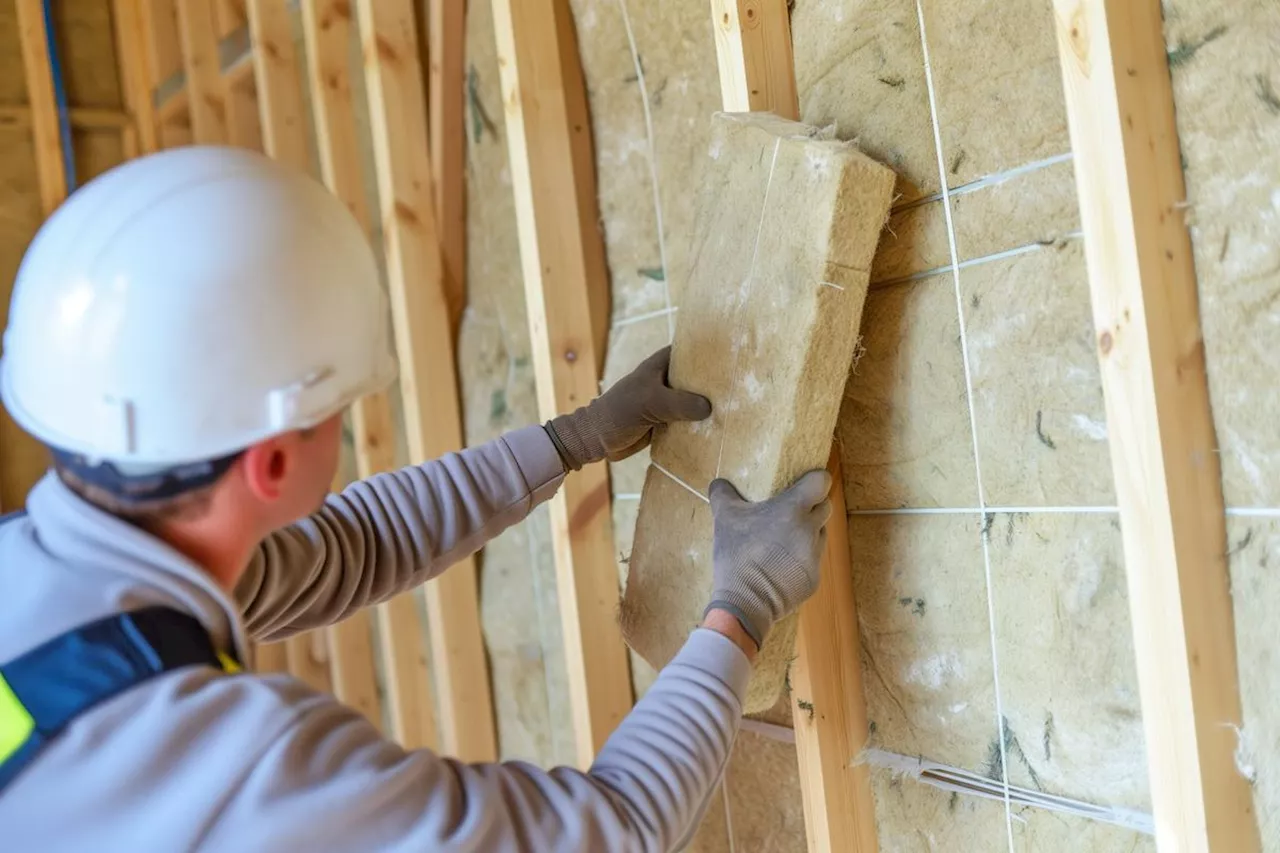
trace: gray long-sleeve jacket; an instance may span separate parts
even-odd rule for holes
[[[7,851],[368,851],[655,851],[675,848],[687,837],[721,771],[737,727],[750,665],[741,650],[719,634],[699,629],[605,746],[588,773],[562,767],[548,772],[522,763],[466,765],[423,751],[405,752],[353,711],[286,675],[224,675],[203,667],[171,672],[106,702],[72,724],[0,796],[0,849]],[[163,603],[197,615],[218,643],[244,652],[248,638],[271,639],[329,623],[427,580],[513,523],[555,492],[565,473],[544,430],[534,427],[445,459],[352,485],[311,517],[262,543],[233,600],[193,563],[162,542],[82,501],[50,474],[28,496],[29,515],[0,525],[0,661],[8,660],[64,631],[119,611]]]

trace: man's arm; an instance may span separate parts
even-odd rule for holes
[[[828,505],[829,474],[813,471],[782,495],[761,504],[748,504],[723,480],[713,485],[715,589],[703,623],[609,739],[588,772],[561,767],[546,772],[524,763],[466,765],[425,751],[408,752],[380,737],[366,720],[332,700],[288,679],[279,685],[295,715],[254,764],[204,840],[212,848],[523,851],[668,851],[689,840],[722,773],[738,727],[753,654],[775,620],[795,610],[816,588]]]
[[[540,427],[524,428],[477,448],[447,455],[443,459],[362,481],[329,498],[316,514],[269,537],[258,549],[235,590],[251,636],[272,641],[339,621],[360,607],[380,602],[431,578],[527,516],[532,509],[555,494],[566,472],[603,459],[624,459],[648,445],[655,425],[710,416],[710,404],[703,397],[669,388],[666,380],[670,348],[657,352],[591,404]]]
[[[748,659],[734,643],[712,630],[698,629],[608,741],[587,773],[565,767],[546,771],[522,762],[468,765],[423,751],[408,752],[381,736],[362,716],[296,682],[283,682],[284,698],[296,711],[295,718],[264,752],[226,803],[204,841],[211,849],[281,849],[423,851],[435,850],[510,851],[668,851],[688,835],[722,772],[737,730],[750,669]]]
[[[258,549],[236,589],[249,633],[257,639],[273,640],[339,621],[360,607],[381,602],[436,575],[528,515],[538,505],[552,496],[564,478],[565,466],[543,427],[535,426],[513,432],[484,445],[352,484],[339,494],[331,495],[317,513],[268,537]]]

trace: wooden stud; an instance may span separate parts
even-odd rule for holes
[[[134,123],[130,112],[113,109],[74,107],[69,110],[70,121],[73,127],[89,130],[94,130],[123,132]],[[27,129],[33,129],[33,114],[31,108],[24,106],[0,105],[0,127]]]
[[[828,539],[821,566],[821,586],[799,614],[796,654],[791,673],[793,711],[808,848],[811,853],[842,851],[873,853],[878,849],[874,802],[867,768],[850,766],[869,738],[866,705],[861,679],[861,668],[842,478],[838,452],[833,452],[829,466],[833,479],[833,513],[827,527]],[[767,111],[795,121],[800,117],[792,54],[790,24],[786,0],[711,0],[724,110],[731,112]]]
[[[187,104],[195,140],[202,144],[229,144],[230,140],[226,86],[221,74],[213,9],[208,0],[177,0],[177,16],[187,94]]]
[[[140,0],[138,5],[145,34],[145,44],[148,54],[148,65],[157,85],[183,71],[183,61],[177,14],[177,0]],[[131,0],[120,0],[126,4]]]
[[[435,210],[422,66],[412,0],[357,0],[389,282],[400,367],[400,383],[410,461],[418,464],[462,447],[463,437],[454,348]],[[479,608],[477,570],[474,558],[467,558],[424,587],[436,687],[440,698],[439,718],[443,749],[465,760],[480,761],[496,759],[497,745]]]
[[[428,90],[429,124],[434,184],[446,289],[455,336],[459,328],[466,303],[466,130],[464,98],[466,4],[455,0],[430,0],[428,5],[429,71]]]
[[[737,112],[774,112],[786,118],[800,119],[788,6],[785,0],[711,0],[723,103],[726,110]]]
[[[285,673],[289,671],[288,658],[285,642],[276,642],[272,643],[255,644],[253,652],[254,659],[253,666],[255,671],[264,673],[271,672]]]
[[[254,81],[259,102],[264,149],[268,155],[293,168],[308,174],[312,172],[306,111],[296,58],[291,24],[284,0],[249,0],[247,6],[251,43],[250,55],[254,66]]]
[[[598,221],[590,127],[571,10],[566,0],[493,0],[495,26],[539,406],[544,419],[586,404],[598,394],[602,353],[596,335],[597,311],[607,311],[609,282]],[[568,478],[551,503],[551,522],[578,762],[587,766],[632,706],[629,662],[618,624],[619,581],[614,550],[607,467],[592,465]]]
[[[160,146],[153,99],[155,81],[150,65],[149,52],[146,46],[146,29],[138,0],[112,0],[112,14],[117,54],[124,99],[131,131],[126,134],[125,154],[128,158],[157,151]],[[71,121],[76,124],[76,112],[72,110]]]
[[[43,2],[39,0],[15,0],[20,42],[26,79],[32,132],[34,137],[38,183],[44,215],[48,216],[64,201],[68,193],[68,179],[65,168],[65,155],[54,85]]]
[[[353,99],[349,49],[353,32],[347,0],[303,0],[301,6],[308,72],[321,172],[327,187],[346,203],[367,234],[373,231],[361,174],[358,129]],[[378,642],[386,668],[386,687],[392,735],[406,748],[438,748],[433,699],[415,591],[408,592],[378,607]],[[395,426],[388,393],[382,391],[362,398],[351,408],[358,476],[364,478],[395,469]],[[362,669],[358,632],[367,640],[368,625],[346,629],[347,623],[333,627],[333,656],[338,696],[359,707],[359,700],[343,696],[375,689],[371,704],[377,701],[375,672]]]
[[[267,154],[290,167],[305,173],[310,173],[310,156],[301,82],[297,70],[291,26],[283,0],[249,0],[247,11],[251,41],[250,53],[254,67],[254,83],[259,103],[263,145]],[[285,641],[289,671],[317,690],[331,691],[333,687],[326,636],[323,631],[314,631]]]
[[[233,91],[244,87],[245,91],[254,91],[254,78],[255,70],[252,55],[247,54],[234,62],[222,71],[222,79],[226,87]],[[188,114],[188,91],[184,88],[172,94],[156,107],[157,121],[162,125],[173,122],[189,121]]]
[[[870,767],[852,760],[865,746],[870,735],[862,676],[860,643],[852,574],[850,570],[847,522],[828,525],[828,536],[821,568],[820,592],[800,607],[795,658],[790,673],[794,727],[803,791],[803,801],[808,849],[814,853],[874,853],[878,848],[871,786]],[[834,478],[831,496],[833,520],[847,517],[838,447],[833,451],[829,468]]]
[[[216,30],[219,39],[225,38],[233,34],[247,24],[248,18],[245,0],[213,0]]]
[[[1217,447],[1209,399],[1192,248],[1183,208],[1186,197],[1159,0],[1054,0],[1056,18],[1113,468],[1121,523],[1157,841],[1160,851],[1257,851],[1261,845],[1250,785],[1233,761],[1242,717],[1227,558],[1228,549]]]

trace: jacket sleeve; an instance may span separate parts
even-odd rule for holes
[[[380,736],[364,718],[327,697],[307,691],[292,722],[257,761],[227,803],[206,840],[210,849],[440,851],[566,851],[668,851],[687,841],[723,771],[739,722],[750,666],[744,654],[729,639],[707,629],[698,629],[604,746],[587,772],[563,767],[545,771],[524,763],[467,765],[423,751],[407,752]]]
[[[542,426],[515,431],[481,446],[352,484],[339,494],[331,495],[313,516],[271,535],[260,545],[235,590],[249,634],[259,640],[279,640],[298,632],[338,622],[357,609],[385,600],[435,576],[529,514],[532,509],[553,495],[564,478],[564,465]]]

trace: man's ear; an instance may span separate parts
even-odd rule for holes
[[[252,494],[265,503],[275,502],[281,495],[284,481],[289,473],[291,456],[284,442],[278,439],[271,439],[255,445],[246,450],[239,461],[245,478],[246,485]]]

